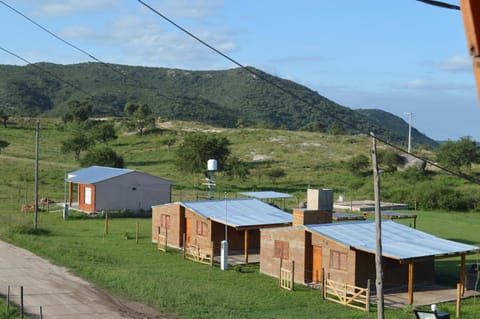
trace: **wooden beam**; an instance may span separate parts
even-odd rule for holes
[[[248,243],[248,236],[249,232],[248,229],[245,229],[244,232],[244,262],[247,263],[248,263],[248,256],[249,258],[248,251],[249,248]]]
[[[461,296],[463,296],[465,291],[465,272],[466,266],[465,268],[466,259],[465,255],[461,255],[461,261],[460,276],[460,280]]]
[[[473,57],[473,70],[477,88],[477,95],[480,102],[480,66],[479,62],[480,52],[480,1],[476,0],[460,0],[460,6],[462,14],[464,25],[465,32],[469,54]]]
[[[414,263],[412,262],[411,261],[408,265],[408,304],[411,305],[413,304],[413,298],[414,290],[413,292],[414,282]]]
[[[460,6],[462,14],[467,42],[469,53],[472,56],[480,56],[480,50],[479,46],[480,38],[480,2],[477,0],[460,0]]]

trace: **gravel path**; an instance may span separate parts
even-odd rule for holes
[[[10,299],[13,304],[20,305],[20,287],[23,286],[24,311],[33,317],[39,318],[41,306],[43,319],[54,319],[58,318],[79,319],[87,318],[92,319],[116,319],[120,318],[145,319],[171,319],[176,317],[160,313],[142,304],[124,301],[110,295],[96,288],[91,284],[71,274],[64,268],[56,266],[26,250],[4,242],[0,241],[0,294],[6,297],[10,285]]]

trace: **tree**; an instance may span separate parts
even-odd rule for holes
[[[164,139],[162,143],[167,146],[168,150],[169,153],[171,149],[171,145],[172,147],[176,142],[176,138],[172,136],[170,137],[166,137],[168,138]]]
[[[224,170],[227,176],[234,177],[238,177],[241,181],[245,180],[249,173],[249,169],[248,164],[242,161],[238,158],[235,156],[228,156],[227,161],[226,159]]]
[[[463,137],[458,141],[448,141],[444,143],[437,149],[436,154],[437,161],[448,168],[459,172],[464,168],[468,170],[470,169],[473,163],[478,163],[480,159],[480,153],[479,148],[474,140],[471,139],[471,137]]]
[[[85,101],[72,100],[68,102],[68,110],[66,114],[62,118],[63,122],[66,123],[74,121],[77,123],[83,123],[88,120],[92,113],[92,106],[89,102]]]
[[[142,137],[146,129],[153,129],[155,126],[155,119],[152,114],[150,107],[146,104],[130,103],[126,103],[124,110],[129,119],[127,123],[129,127],[135,128]]]
[[[103,122],[93,126],[89,131],[89,133],[92,139],[96,141],[100,141],[106,145],[108,144],[108,141],[117,139],[117,136],[113,124],[108,122]]]
[[[345,164],[346,168],[354,175],[358,175],[362,173],[366,168],[370,166],[370,162],[369,158],[365,155],[364,154],[360,154],[353,157],[348,161]]]
[[[398,154],[392,151],[386,150],[380,150],[378,152],[377,151],[379,167],[382,169],[386,172],[394,172],[396,171],[398,166],[402,165],[404,161],[404,158]]]
[[[61,151],[65,153],[73,152],[75,161],[79,161],[80,157],[80,152],[85,150],[89,148],[88,147],[92,145],[92,140],[87,137],[84,133],[80,131],[76,131],[72,136],[61,142]]]
[[[176,151],[176,165],[181,169],[190,172],[201,172],[205,170],[208,159],[216,159],[218,163],[218,169],[223,171],[224,164],[230,152],[230,143],[228,139],[224,137],[220,137],[216,135],[201,133],[194,133],[186,136],[183,142],[179,146]]]
[[[275,183],[277,179],[282,177],[286,176],[286,173],[284,169],[280,168],[272,168],[266,171],[266,175],[271,179],[272,183]]]
[[[99,145],[89,149],[85,155],[80,161],[82,166],[90,166],[95,165],[122,168],[124,167],[124,161],[122,157],[118,155],[115,151],[108,147],[103,145]]]
[[[2,119],[4,128],[7,128],[7,122],[10,117],[6,110],[6,107],[2,107],[1,109],[0,107],[0,118]]]
[[[0,140],[0,154],[2,150],[10,145],[10,143],[6,141]]]

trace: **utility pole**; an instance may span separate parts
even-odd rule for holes
[[[406,112],[405,114],[407,115],[409,119],[409,123],[408,138],[408,153],[412,152],[411,151],[411,137],[412,121],[412,117],[413,113],[411,112]]]
[[[39,152],[39,123],[37,120],[36,125],[36,138],[35,159],[35,193],[34,214],[34,230],[37,230],[38,224],[38,172]]]
[[[381,221],[380,198],[380,181],[377,158],[377,154],[376,139],[374,133],[371,133],[373,146],[372,149],[372,160],[374,180],[375,213],[376,235],[376,252],[375,256],[376,272],[376,287],[377,309],[377,319],[384,319],[384,306],[383,283],[382,255],[381,230]]]

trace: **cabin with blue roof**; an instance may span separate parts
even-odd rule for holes
[[[171,201],[171,194],[172,182],[162,178],[130,169],[126,169],[98,166],[92,166],[87,168],[82,169],[68,173],[66,181],[68,184],[68,202],[71,208],[80,210],[87,213],[91,213],[110,210],[149,211],[153,205],[168,203]]]
[[[258,254],[260,247],[260,229],[275,227],[290,226],[292,222],[292,215],[274,206],[253,198],[236,199],[191,201],[186,201],[154,206],[152,210],[152,242],[158,243],[159,234],[167,237],[167,245],[171,247],[182,248],[186,245],[193,245],[202,249],[211,249],[213,244],[214,253],[219,253],[221,240],[227,239],[229,244],[229,251],[244,254],[244,261],[248,263],[248,254],[254,252]]]

